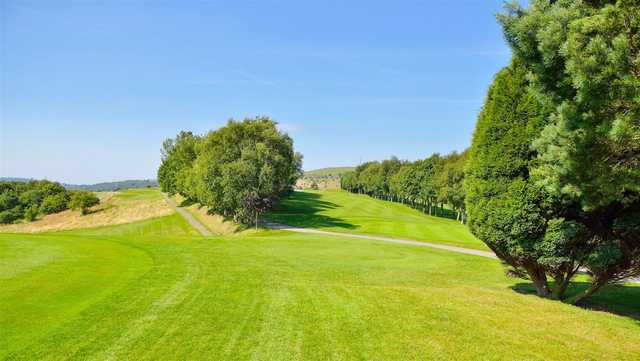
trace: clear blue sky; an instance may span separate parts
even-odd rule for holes
[[[479,0],[435,1],[35,1],[0,0],[1,135],[0,176],[35,177],[78,183],[155,177],[162,140],[184,129],[200,133],[222,126],[227,119],[267,114],[281,123],[305,158],[304,169],[348,165],[395,155],[406,160],[468,148],[479,109],[494,73],[508,63],[510,55],[494,16],[502,7],[502,1]]]

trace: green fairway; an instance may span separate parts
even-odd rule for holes
[[[637,360],[640,356],[640,287],[610,287],[592,301],[594,306],[602,308],[604,303],[627,317],[577,308],[525,294],[531,289],[522,282],[504,277],[501,266],[494,260],[436,250],[344,238],[267,231],[249,236],[207,239],[195,236],[182,219],[175,215],[131,224],[62,233],[32,235],[0,234],[0,359],[29,360],[89,359],[174,360],[420,360],[428,359],[489,360]]]
[[[478,240],[468,231],[467,227],[454,220],[429,216],[417,210],[401,204],[378,200],[365,195],[359,195],[341,191],[306,191],[295,192],[267,216],[272,221],[292,226],[347,232],[369,234],[447,244],[464,247],[485,250],[489,249],[482,242]]]

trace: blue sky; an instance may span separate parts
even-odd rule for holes
[[[510,54],[494,16],[502,7],[502,1],[478,0],[434,1],[30,1],[0,0],[0,124],[0,175],[42,178],[78,183],[155,177],[162,140],[184,129],[200,133],[222,126],[227,119],[266,114],[279,121],[305,158],[304,169],[349,165],[395,155],[406,160],[468,148],[478,112],[494,73],[509,62]]]

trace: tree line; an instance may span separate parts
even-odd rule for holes
[[[83,215],[88,213],[89,208],[99,203],[99,199],[92,193],[85,191],[69,191],[59,183],[42,180],[33,180],[25,182],[18,181],[12,182],[0,182],[0,224],[8,224],[18,222],[23,220],[32,221],[43,215],[58,213],[68,209],[79,209]]]
[[[201,136],[188,132],[180,132],[175,138],[166,140],[163,144],[161,152],[162,162],[158,170],[158,181],[163,191],[171,195],[180,194],[189,202],[198,203],[208,208],[209,213],[221,215],[243,225],[257,225],[261,214],[272,207],[280,199],[292,191],[297,180],[301,175],[302,156],[294,151],[292,139],[286,134],[278,130],[276,122],[267,117],[246,118],[242,121],[229,120],[226,126]]]
[[[526,9],[513,3],[498,17],[514,56],[511,64],[497,74],[489,90],[475,130],[465,175],[466,201],[470,231],[487,244],[508,267],[510,274],[531,280],[539,296],[579,303],[606,285],[640,275],[640,60],[640,7],[636,1],[560,1],[532,0]],[[578,291],[570,291],[569,284],[581,270],[592,275],[588,286]]]
[[[468,152],[459,153],[455,152],[444,156],[435,154],[425,159],[412,162],[400,160],[394,156],[387,160],[367,162],[360,165],[353,171],[344,174],[341,179],[341,188],[353,193],[364,194],[380,199],[406,204],[431,215],[449,217],[464,222],[465,216],[464,168]]]

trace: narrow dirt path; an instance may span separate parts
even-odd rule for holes
[[[364,239],[380,241],[408,245],[435,248],[460,253],[473,255],[496,259],[498,257],[493,253],[489,251],[483,251],[460,247],[412,240],[391,238],[371,235],[347,233],[335,232],[287,226],[285,225],[269,222],[263,222],[264,226],[271,229],[292,231],[293,232],[315,234],[328,235],[344,237]]]
[[[208,237],[213,235],[210,231],[191,214],[183,208],[179,208],[175,201],[163,193],[163,195],[167,203],[178,213],[194,228],[203,236]]]

